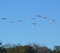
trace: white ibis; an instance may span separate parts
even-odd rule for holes
[[[50,22],[53,22],[51,23],[55,22],[55,19],[51,19]]]

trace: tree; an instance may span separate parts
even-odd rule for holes
[[[53,52],[54,53],[60,53],[60,46],[55,46]]]
[[[50,49],[45,46],[41,47],[40,47],[37,49],[37,53],[51,53],[51,49]]]
[[[0,42],[0,53],[6,53],[7,52],[3,45],[2,46],[2,42]]]

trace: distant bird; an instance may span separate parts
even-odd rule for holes
[[[36,23],[35,22],[32,23],[35,27]]]
[[[34,20],[37,18],[32,18]]]
[[[32,23],[35,27],[36,23],[35,20],[34,22],[33,20]]]
[[[17,22],[22,22],[22,20],[17,20]]]
[[[55,19],[51,19],[50,22],[53,22],[51,23],[55,22]]]
[[[41,17],[43,16],[37,15],[35,16],[40,17]]]
[[[43,17],[41,18],[47,19],[47,17]]]
[[[32,23],[35,27],[36,23],[36,18],[32,18]]]
[[[46,19],[48,17],[37,15],[35,16]]]
[[[7,18],[2,18],[2,20],[7,20]]]
[[[14,21],[10,21],[10,23],[14,23]]]

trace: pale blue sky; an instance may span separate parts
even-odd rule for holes
[[[60,23],[59,25],[60,21],[60,0],[1,0],[0,2],[0,39],[4,44],[7,43],[19,43],[23,44],[36,43],[43,45],[45,45],[51,48],[52,47],[55,45],[60,45]],[[31,23],[31,18],[36,18],[36,24],[37,22],[36,26],[33,26]],[[47,18],[46,20],[42,19],[39,18],[34,15],[39,15],[37,14],[44,16],[48,17]],[[57,21],[54,23],[50,23],[49,21],[52,17]],[[18,19],[22,19],[22,23],[17,23],[16,20]],[[8,19],[5,21],[1,20],[1,18],[3,18],[4,17]],[[12,24],[13,23],[8,23],[12,20],[16,22]]]

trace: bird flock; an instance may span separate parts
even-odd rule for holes
[[[39,15],[34,15],[38,18],[47,19],[47,17]],[[36,23],[36,21],[35,23],[36,18],[32,18],[32,23],[35,27]],[[53,18],[52,17],[49,21],[49,22],[54,23],[56,20]],[[21,23],[22,21],[23,20],[20,19],[16,20],[16,22]],[[0,18],[4,21],[9,20],[6,18]],[[15,22],[11,20],[8,22],[13,23]]]
[[[1,18],[1,20],[5,21],[9,19],[6,18]],[[21,19],[17,19],[16,22],[21,22],[23,21]],[[11,20],[8,22],[12,23],[15,23],[15,21]]]
[[[37,18],[47,19],[47,17],[39,15],[36,15]],[[36,18],[32,18],[32,24],[35,25],[36,25],[36,21],[35,23]],[[52,17],[49,21],[49,22],[54,23],[56,20],[53,18]]]

